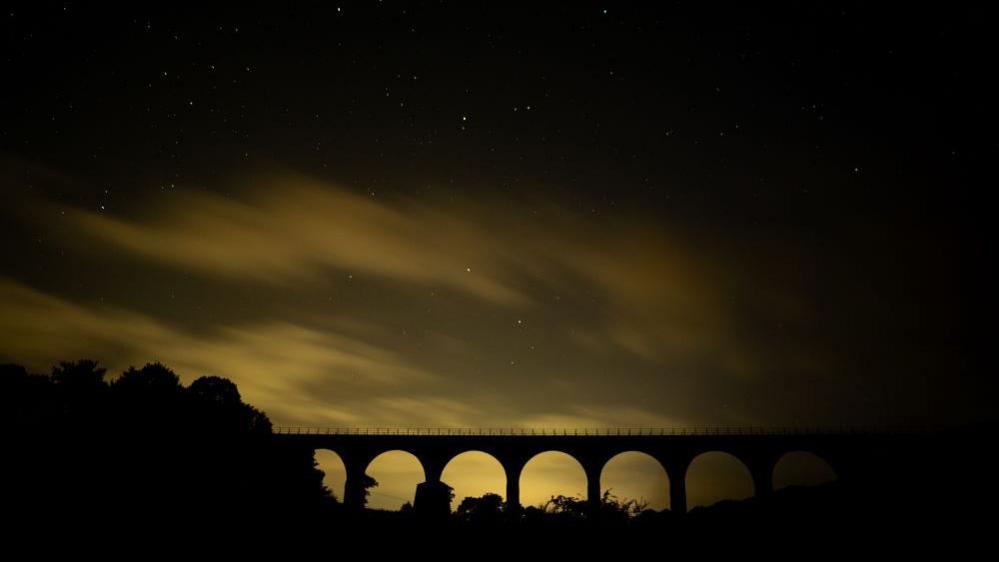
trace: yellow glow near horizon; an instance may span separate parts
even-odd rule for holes
[[[553,496],[561,495],[580,498],[586,498],[586,476],[583,468],[578,461],[565,453],[554,451],[547,451],[537,455],[527,462],[522,471],[520,481],[521,505],[526,506],[541,506]]]
[[[605,466],[601,474],[601,493],[608,490],[620,501],[636,500],[646,502],[649,509],[660,510],[670,508],[668,475],[658,461],[646,454],[632,451],[614,456]],[[747,468],[734,456],[719,452],[709,452],[696,457],[687,473],[688,507],[708,506],[726,499],[743,499],[754,495],[753,484]],[[555,494],[585,498],[586,480],[581,465],[565,453],[550,451],[538,455],[526,464],[521,475],[521,502],[523,506],[540,506]],[[369,508],[397,510],[406,502],[413,502],[417,484],[424,481],[423,468],[416,457],[404,451],[390,451],[378,456],[368,467],[368,473],[379,482],[369,498]],[[495,493],[506,499],[506,475],[502,466],[492,455],[479,451],[468,451],[453,458],[444,469],[441,480],[454,488],[453,510],[467,497],[480,497],[487,493]],[[808,486],[836,480],[836,474],[826,461],[813,454],[799,451],[784,455],[775,468],[773,478],[775,490],[790,485]],[[316,454],[318,468],[324,472],[324,483],[342,502],[346,471],[341,458],[333,451],[319,450]]]
[[[695,458],[688,469],[686,477],[688,508],[699,506],[709,506],[723,500],[729,499],[736,500],[751,497],[754,493],[753,481],[748,469],[739,459],[727,453],[715,451],[704,453]]]
[[[488,493],[495,493],[501,496],[506,500],[506,476],[502,465],[492,456],[486,453],[478,451],[468,451],[457,456],[448,463],[441,476],[442,481],[453,487],[454,493],[454,500],[451,508],[455,510],[465,497],[480,497]]]
[[[369,464],[366,473],[373,478],[378,481],[378,486],[370,490],[370,495],[368,499],[368,507],[376,509],[397,510],[401,508],[403,504],[414,501],[416,486],[425,480],[425,474],[421,463],[413,454],[404,451],[394,450],[380,454]]]
[[[622,453],[612,458],[605,466],[601,474],[601,493],[608,491],[620,501],[636,500],[640,503],[646,502],[649,509],[660,510],[669,508],[669,480],[666,472],[658,461],[647,454],[632,451]]]
[[[346,480],[346,471],[345,466],[340,456],[333,451],[325,450],[316,450],[315,457],[318,468],[324,472],[323,484],[332,491],[337,500],[342,501],[344,497],[344,488]]]

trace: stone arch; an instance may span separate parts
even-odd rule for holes
[[[830,462],[820,455],[808,450],[799,449],[785,452],[779,458],[775,464],[771,474],[774,490],[789,486],[810,486],[833,481],[838,478],[836,471]]]
[[[466,497],[480,497],[487,493],[496,493],[506,500],[508,475],[506,469],[496,456],[486,451],[475,449],[470,449],[456,454],[447,460],[441,473],[441,480],[453,488],[455,494],[452,509],[456,509],[460,503]],[[459,466],[453,466],[457,460]],[[496,476],[498,470],[498,479],[490,476]],[[449,467],[453,471],[448,473]]]
[[[313,453],[317,466],[324,474],[323,483],[331,492],[338,501],[344,501],[345,486],[347,477],[347,471],[346,464],[339,452],[328,448],[316,448]]]
[[[600,472],[600,495],[609,490],[620,502],[632,499],[647,502],[650,509],[660,510],[670,508],[669,490],[670,478],[665,467],[659,459],[645,452],[636,450],[629,450],[616,453],[602,465]]]
[[[745,499],[754,495],[754,480],[749,466],[739,456],[723,450],[702,451],[692,458],[685,472],[685,481],[688,506],[692,508],[696,506],[709,506],[720,501]]]
[[[585,500],[587,496],[587,477],[585,465],[577,457],[565,451],[553,449],[536,452],[523,463],[519,479],[521,505],[527,506],[543,504],[553,495],[566,495]],[[531,476],[532,468],[535,474],[534,479],[540,478],[542,482],[532,482],[524,477]],[[567,478],[567,469],[569,475],[574,475]]]
[[[364,469],[364,473],[376,479],[379,483],[372,491],[367,504],[369,508],[395,510],[407,503],[413,504],[415,497],[416,486],[426,480],[426,468],[420,457],[409,451],[402,449],[392,449],[379,452],[368,461]]]

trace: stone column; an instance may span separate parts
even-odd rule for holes
[[[754,493],[756,497],[765,497],[770,496],[773,492],[773,472],[775,463],[772,459],[766,458],[760,458],[747,463],[753,480],[754,488]]]
[[[684,514],[687,512],[687,501],[685,481],[685,471],[678,471],[678,473],[669,475],[670,497],[670,510],[675,513]]]
[[[514,519],[519,518],[521,511],[519,482],[524,463],[520,461],[503,461],[507,481],[506,486],[506,509],[508,516]]]
[[[587,507],[588,515],[591,519],[595,519],[599,515],[601,502],[601,488],[600,479],[603,466],[603,462],[590,460],[585,462],[584,469],[587,480]]]
[[[448,459],[444,454],[424,453],[418,457],[424,469],[425,475],[425,481],[417,485],[414,497],[413,507],[415,512],[422,517],[437,520],[446,520],[451,513],[453,489],[440,479],[445,465]]]
[[[367,464],[367,460],[348,457],[341,457],[344,463],[346,471],[346,479],[344,489],[344,497],[343,499],[345,507],[352,510],[361,510],[365,504],[365,490],[364,486],[365,478],[365,471]]]

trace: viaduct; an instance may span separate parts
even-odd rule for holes
[[[692,461],[700,454],[715,451],[729,453],[741,461],[749,470],[757,497],[773,493],[773,473],[778,460],[787,453],[802,451],[814,454],[826,461],[842,482],[875,470],[886,456],[905,438],[905,434],[841,429],[835,430],[775,429],[730,427],[725,428],[667,429],[569,429],[565,430],[495,429],[349,429],[275,428],[275,437],[282,445],[314,451],[331,450],[343,460],[347,475],[343,499],[346,506],[360,509],[364,504],[363,477],[370,462],[381,453],[398,449],[413,454],[423,466],[426,484],[439,485],[442,472],[451,459],[464,452],[479,451],[493,456],[503,467],[506,479],[506,501],[510,512],[515,514],[520,508],[520,475],[527,462],[536,455],[548,451],[563,452],[576,459],[584,469],[587,481],[587,500],[592,510],[599,506],[601,494],[600,475],[605,464],[619,453],[635,451],[648,454],[660,463],[668,475],[671,511],[682,513],[687,511],[686,472]]]

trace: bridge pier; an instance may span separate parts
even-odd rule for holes
[[[521,513],[520,492],[519,482],[524,463],[521,461],[500,460],[506,474],[506,510],[508,517],[515,520],[519,519]]]
[[[587,509],[589,517],[594,519],[599,516],[601,501],[601,491],[600,478],[604,462],[594,461],[589,461],[584,463],[584,471],[586,475],[587,483]]]
[[[426,482],[431,483],[436,483],[440,482],[441,476],[448,459],[435,455],[422,454],[424,455],[416,455],[423,468]]]
[[[417,486],[414,496],[413,508],[416,513],[423,517],[442,520],[446,519],[451,514],[453,489],[441,480],[441,476],[448,459],[446,455],[424,453],[417,457],[423,467],[425,480]]]
[[[686,486],[686,475],[689,467],[695,455],[693,451],[682,451],[667,453],[660,451],[656,458],[667,473],[668,479],[670,503],[670,512],[678,514],[686,514],[688,509]]]
[[[775,454],[772,455],[762,454],[757,456],[741,459],[749,470],[753,481],[754,489],[754,496],[764,498],[770,496],[773,492],[773,472],[777,462],[779,455]]]
[[[341,457],[345,467],[346,477],[343,502],[345,507],[350,510],[359,511],[363,509],[365,505],[365,470],[368,463],[348,457]]]
[[[685,479],[685,474],[686,470],[669,471],[669,479],[670,511],[674,513],[683,514],[687,513],[687,501]]]
[[[754,495],[757,497],[769,497],[773,492],[773,465],[768,463],[757,463],[755,466],[751,466],[750,470],[754,486]]]

